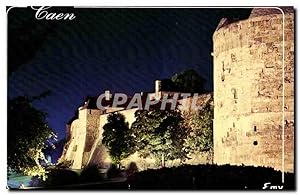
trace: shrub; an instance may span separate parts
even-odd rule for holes
[[[36,176],[33,176],[31,179],[30,183],[29,181],[29,186],[32,187],[39,187],[43,185],[43,181],[40,177]]]
[[[90,165],[90,166],[85,167],[82,171],[80,175],[80,180],[82,183],[91,182],[103,181],[103,177],[99,170],[98,166],[94,165]]]
[[[128,177],[127,181],[128,181],[132,189],[184,189],[196,189],[209,190],[207,189],[237,190],[252,189],[261,190],[264,185],[264,183],[269,182],[276,184],[280,184],[281,182],[282,173],[271,168],[263,167],[244,166],[226,165],[184,165],[178,167],[164,168],[155,170],[151,169],[136,173]],[[285,178],[284,189],[289,190],[295,189],[295,177],[293,173],[285,173]]]
[[[126,171],[126,175],[129,176],[137,172],[138,172],[138,168],[136,164],[137,163],[131,162],[127,168]]]
[[[44,183],[45,186],[58,186],[75,184],[79,183],[79,177],[77,173],[73,171],[65,169],[53,169],[48,173],[47,174],[47,178],[45,182]]]
[[[107,174],[107,178],[111,178],[122,177],[121,170],[117,168],[118,167],[114,164],[113,163],[109,169],[108,168]]]

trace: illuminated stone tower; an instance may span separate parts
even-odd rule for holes
[[[237,21],[229,19],[222,19],[213,36],[214,48],[213,54],[214,60],[214,162],[218,164],[227,164],[265,166],[285,171],[294,172],[294,10],[291,8],[284,8],[284,17],[281,9],[273,8],[257,9],[252,9],[252,12],[248,19]]]

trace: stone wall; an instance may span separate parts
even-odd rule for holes
[[[105,111],[105,113],[97,109],[89,109],[85,108],[79,110],[79,117],[68,126],[70,134],[70,138],[64,148],[63,156],[60,158],[60,162],[70,162],[71,164],[69,167],[73,169],[80,169],[85,166],[95,164],[108,169],[112,162],[107,149],[102,143],[103,126],[107,123],[107,119],[109,112],[113,112],[117,111],[125,116],[125,120],[129,123],[129,128],[135,120],[135,116],[134,115],[137,109],[122,110],[114,108]],[[137,166],[139,170],[144,170],[150,168],[158,168],[158,166],[153,158],[140,158],[138,151],[121,162],[122,166],[127,167],[130,163],[134,162]],[[201,164],[211,163],[210,157],[211,153],[206,153],[201,153],[189,154],[190,159],[185,162],[188,164],[196,164],[203,163]],[[212,100],[212,94],[201,94],[197,100],[197,105],[205,105]],[[188,102],[187,107],[181,107],[182,112],[194,112],[190,107],[192,103],[192,98],[186,98],[188,99],[178,101],[184,105],[184,101]],[[180,165],[180,159],[165,162],[165,166],[176,166]]]
[[[100,114],[102,114],[102,112],[101,110],[91,109],[87,109],[86,112],[86,134],[85,145],[84,149],[82,166],[86,166],[88,164],[89,158],[92,152],[92,149],[93,145],[97,139],[100,135],[101,132],[99,130]]]
[[[107,117],[109,113],[105,114],[101,111],[97,109],[88,109],[84,108],[79,110],[79,117],[71,123],[70,127],[68,127],[70,132],[70,138],[65,145],[64,150],[59,162],[66,162],[71,163],[70,168],[75,169],[79,169],[90,164],[97,164],[103,167],[107,167],[111,164],[111,160],[108,152],[104,145],[103,147],[102,140],[103,127],[107,122]],[[120,110],[119,113],[124,114],[127,122],[131,125],[135,121],[134,114],[137,109],[131,109],[129,110]]]
[[[223,26],[216,31],[213,36],[214,48],[214,126],[214,162],[220,164],[240,164],[262,166],[268,166],[282,170],[284,165],[284,171],[294,172],[294,76],[294,13],[285,13],[285,23],[283,28],[283,18],[281,13],[253,16],[248,19]],[[283,138],[283,125],[284,127],[284,148],[282,148]],[[284,45],[284,67],[283,64],[283,43]],[[284,91],[283,88],[283,79],[284,81]],[[283,151],[284,153],[284,163],[283,160]]]
[[[87,110],[85,108],[84,110],[80,110],[79,113],[78,119],[74,120],[70,126],[69,129],[70,132],[69,139],[66,144],[65,144],[63,153],[59,160],[59,163],[67,163],[70,168],[75,169],[81,169],[82,167],[83,155],[85,147],[86,137],[86,126],[87,122],[86,118],[87,114]]]

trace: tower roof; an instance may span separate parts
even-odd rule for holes
[[[216,29],[216,31],[221,28],[233,23],[246,19],[262,16],[266,15],[277,14],[282,14],[281,10],[279,9],[282,9],[284,13],[292,13],[294,12],[294,8],[293,7],[289,7],[285,6],[287,7],[281,7],[267,8],[269,7],[263,8],[253,8],[250,14],[246,17],[241,17],[237,15],[226,17],[221,19]]]
[[[275,14],[280,14],[282,13],[280,9],[282,9],[284,13],[293,13],[294,11],[293,7],[280,7],[276,8],[254,8],[251,12],[250,16],[248,17],[251,18],[261,16]]]

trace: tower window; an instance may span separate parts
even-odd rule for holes
[[[255,141],[254,140],[253,145],[257,146],[255,145],[258,145],[258,143],[259,142]]]
[[[234,88],[232,88],[231,91],[235,100],[238,99],[237,94],[237,90]]]
[[[235,54],[231,54],[231,58],[232,62],[236,62],[236,58]]]
[[[76,152],[77,150],[77,146],[76,144],[73,148],[73,152]]]
[[[258,131],[257,130],[257,127],[255,125],[254,127],[254,132]]]
[[[222,71],[225,72],[225,68],[224,61],[222,61]]]
[[[225,79],[225,75],[223,73],[221,76],[221,80],[223,83]]]

